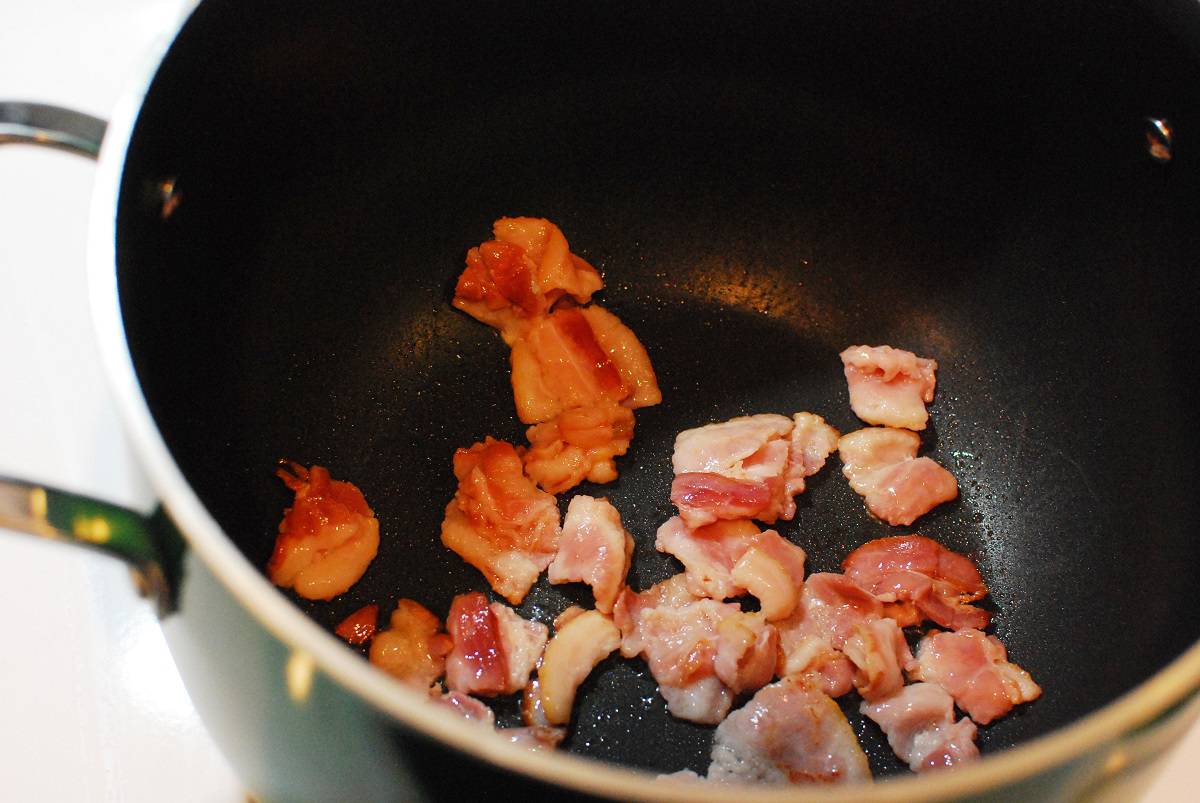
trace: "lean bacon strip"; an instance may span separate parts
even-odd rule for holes
[[[990,616],[988,612],[968,604],[986,596],[988,589],[975,565],[966,557],[947,549],[931,539],[915,534],[873,540],[852,551],[842,563],[846,575],[887,603],[911,603],[918,612],[917,619],[926,618],[951,629],[973,628],[981,629],[987,626]],[[917,624],[901,620],[901,624]]]
[[[511,444],[490,438],[467,449],[459,449],[454,455],[454,471],[459,483],[458,491],[447,507],[441,533],[443,543],[483,573],[494,590],[513,604],[519,604],[542,571],[550,564],[557,550],[560,529],[558,509],[554,496],[539,490],[523,473],[520,458]]]
[[[907,430],[884,427],[870,427],[845,435],[839,440],[838,447],[844,474],[854,491],[863,496],[868,510],[874,515],[891,525],[908,525],[938,505],[957,497],[957,483],[953,475],[929,457],[916,457],[920,443],[919,436]]]
[[[910,352],[886,346],[852,346],[841,353],[852,409],[859,418],[871,424],[922,431],[927,425],[928,415],[926,405],[933,400],[936,384],[937,361],[931,359],[921,358]]]
[[[1014,705],[1034,700],[1041,695],[1041,689],[1024,669],[1008,661],[1005,646],[993,635],[987,635],[976,629],[965,629],[952,632],[935,632],[923,638],[918,648],[916,666],[909,674],[912,679],[933,682],[943,687],[976,723],[985,725],[1008,713]]]

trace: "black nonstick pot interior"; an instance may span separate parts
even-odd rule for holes
[[[974,557],[990,586],[997,634],[1046,691],[1042,699],[979,731],[985,754],[1070,723],[1147,678],[1200,636],[1194,357],[1200,186],[1194,137],[1200,136],[1200,68],[1194,54],[1139,6],[1120,3],[580,3],[535,5],[204,3],[174,45],[146,98],[125,166],[117,231],[121,303],[139,379],[168,446],[198,495],[253,564],[265,565],[288,494],[272,473],[279,458],[324,465],[362,488],[382,523],[383,545],[364,580],[332,603],[296,602],[329,627],[363,604],[413,597],[443,616],[454,594],[487,587],[479,574],[439,544],[439,520],[454,488],[451,453],[488,435],[524,442],[509,389],[507,351],[494,332],[449,307],[465,252],[503,215],[548,216],[607,278],[599,300],[635,330],[654,360],[665,402],[638,413],[636,437],[616,483],[576,490],[611,498],[638,542],[630,582],[641,589],[680,570],[652,547],[655,528],[673,512],[668,500],[673,437],[679,430],[744,413],[815,411],[844,432],[860,427],[849,408],[837,353],[851,343],[893,344],[939,360],[939,388],[924,449],[958,476],[962,496],[918,521],[915,529]],[[711,730],[670,719],[642,662],[611,657],[584,685],[566,749],[642,768],[705,770]],[[796,519],[777,528],[808,551],[810,570],[833,570],[851,548],[897,530],[870,519],[833,462],[799,499]],[[583,586],[550,587],[543,579],[519,610],[542,621],[591,596]],[[878,774],[901,771],[878,731],[846,705]],[[1178,136],[1170,163],[1149,157],[1145,118],[1168,117]],[[160,186],[173,180],[177,204],[164,210]]]

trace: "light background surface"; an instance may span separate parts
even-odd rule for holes
[[[246,796],[199,721],[178,676],[150,604],[134,595],[126,568],[106,558],[0,531],[0,800],[241,802]],[[148,508],[152,497],[123,436],[93,342],[85,282],[86,225],[95,168],[86,159],[24,146],[0,147],[0,424],[0,474],[35,479],[135,507]],[[0,98],[63,104],[104,118],[188,4],[188,0],[0,0]],[[1200,727],[1194,727],[1142,799],[1146,801],[1200,801]]]

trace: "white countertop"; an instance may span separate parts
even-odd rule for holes
[[[149,603],[136,597],[124,566],[105,557],[0,531],[0,565],[5,571],[0,593],[0,631],[7,645],[0,666],[0,798],[17,801],[242,801],[246,797],[199,721],[178,676]],[[6,414],[0,418],[0,474],[23,476],[145,509],[152,497],[122,434],[92,339],[84,276],[86,225],[94,168],[86,159],[24,146],[0,148],[0,391]],[[0,0],[0,99],[57,103],[107,118],[121,91],[187,4],[186,0],[39,0],[35,3]],[[1195,727],[1172,757],[1144,801],[1200,800],[1200,727]]]

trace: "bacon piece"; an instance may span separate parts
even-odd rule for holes
[[[586,303],[592,294],[602,287],[602,280],[593,267],[577,256],[570,254],[566,240],[557,226],[544,219],[528,218],[501,218],[493,224],[494,239],[468,251],[465,269],[457,281],[453,305],[486,324],[498,328],[507,343],[518,336],[529,320],[542,315],[563,295],[570,295],[580,303]]]
[[[915,667],[909,674],[912,679],[936,683],[944,688],[977,724],[985,725],[1009,712],[1014,705],[1034,700],[1041,695],[1041,689],[1024,669],[1008,661],[1005,647],[994,635],[986,635],[977,629],[964,629],[953,632],[934,632],[925,636],[919,644]]]
[[[552,750],[558,747],[566,737],[567,733],[565,728],[553,727],[529,726],[523,727],[500,728],[496,731],[500,736],[516,745],[532,750]]]
[[[481,701],[462,692],[452,691],[433,698],[438,703],[454,711],[468,721],[480,723],[489,726],[495,726],[495,715],[492,709]]]
[[[726,718],[716,730],[708,779],[714,781],[783,784],[832,783],[869,780],[871,775],[867,759],[839,706],[827,695],[810,685],[792,678],[786,678],[763,688],[743,707]]]
[[[317,600],[328,600],[346,591],[360,579],[377,553],[379,542],[379,523],[360,490],[349,482],[332,480],[326,468],[315,465],[308,469],[296,463],[291,463],[275,472],[295,495],[293,505],[285,511],[272,555],[267,566],[267,573],[272,582],[280,587],[291,588],[302,598]]]
[[[892,619],[880,618],[858,624],[843,646],[843,652],[856,666],[854,685],[865,700],[873,702],[897,693],[904,685],[903,670],[913,664],[913,657],[900,627]]]
[[[453,645],[451,638],[441,631],[440,620],[422,605],[410,599],[400,599],[390,618],[389,628],[375,635],[368,654],[369,661],[400,680],[419,689],[429,689],[445,671],[446,657]]]
[[[843,575],[828,573],[814,573],[806,579],[798,609],[788,618],[776,623],[780,633],[780,652],[778,670],[779,675],[805,678],[832,696],[840,696],[850,690],[855,674],[854,664],[841,651],[858,627],[882,617],[883,605],[874,596]]]
[[[706,596],[720,600],[750,592],[762,602],[762,610],[769,621],[784,618],[795,608],[803,582],[805,552],[772,530],[761,532],[751,522],[744,520],[719,521],[694,529],[689,528],[680,517],[672,517],[659,528],[656,535],[656,550],[674,555],[684,564],[689,591],[696,596]]]
[[[977,759],[980,753],[974,741],[977,729],[973,722],[965,717],[954,723],[953,697],[940,686],[932,683],[914,683],[883,699],[873,702],[864,701],[860,706],[860,711],[879,725],[896,755],[906,762],[915,773],[955,766]]]
[[[594,337],[620,375],[622,383],[630,391],[630,395],[621,402],[624,406],[634,409],[660,404],[662,397],[653,368],[645,348],[635,335],[616,315],[594,304],[581,309],[580,313],[588,323]]]
[[[816,473],[823,465],[827,456],[836,446],[837,432],[819,417],[809,413],[798,413],[791,419],[773,413],[745,416],[684,431],[677,436],[672,461],[675,474],[671,497],[686,524],[694,528],[719,520],[753,518],[769,523],[779,519],[790,520],[795,514],[794,496],[804,490],[806,477]]]
[[[453,690],[488,696],[513,693],[524,688],[547,640],[548,628],[543,624],[526,620],[501,603],[488,604],[485,596],[478,591],[454,597],[447,621],[447,627],[453,640],[453,647],[446,660],[447,685]]]
[[[335,634],[342,638],[350,645],[356,646],[369,642],[376,632],[379,609],[378,604],[370,604],[360,608],[349,615],[335,628]]]
[[[538,673],[540,703],[546,719],[551,725],[565,725],[569,720],[578,687],[601,661],[621,645],[621,633],[614,623],[598,611],[576,611],[560,625],[556,622],[556,633],[547,645]]]
[[[614,458],[627,452],[634,433],[634,414],[628,407],[610,403],[566,410],[553,419],[530,427],[526,432],[530,445],[523,457],[526,474],[545,491],[556,494],[574,487],[584,480],[599,484],[616,480],[617,470]]]
[[[542,571],[550,564],[556,551],[560,530],[558,508],[554,497],[540,490],[522,473],[520,457],[510,444],[490,438],[467,449],[458,449],[454,457],[454,470],[460,484],[454,498],[447,507],[441,533],[443,543],[483,573],[495,591],[513,604],[519,604]]]
[[[916,617],[903,608],[899,618],[902,624],[916,624],[922,616],[952,629],[986,627],[990,617],[988,612],[967,604],[986,596],[988,590],[978,570],[968,558],[945,548],[931,539],[915,534],[873,540],[854,550],[842,563],[845,573],[885,602],[910,602],[919,613]]]
[[[891,525],[907,525],[939,504],[956,498],[958,492],[956,479],[948,471],[928,457],[916,457],[920,442],[916,434],[907,430],[884,427],[870,427],[842,436],[838,445],[844,473],[854,491],[863,496],[869,512]]]
[[[614,604],[629,571],[634,545],[633,537],[623,528],[619,512],[606,500],[578,494],[571,499],[564,521],[557,552],[549,567],[548,577],[551,584],[582,581],[592,587],[596,609],[605,614],[611,614]]]
[[[823,467],[829,454],[836,450],[840,433],[826,423],[822,417],[809,412],[800,412],[793,415],[793,426],[789,439],[789,455],[785,478],[785,495],[793,506],[793,511],[780,517],[789,520],[794,516],[794,503],[790,499],[806,489],[806,478],[815,474]]]
[[[937,362],[931,359],[921,358],[910,352],[886,346],[852,346],[841,353],[846,378],[848,383],[851,407],[859,418],[871,424],[915,430],[924,430],[929,416],[925,405],[933,400],[936,383]]]
[[[640,594],[625,589],[614,607],[614,620],[622,632],[621,652],[626,657],[642,655],[656,680],[672,714],[682,719],[707,724],[719,722],[727,713],[733,697],[733,688],[743,692],[769,680],[777,652],[777,637],[772,626],[759,614],[743,613],[736,604],[694,598],[687,590],[681,575]]]

